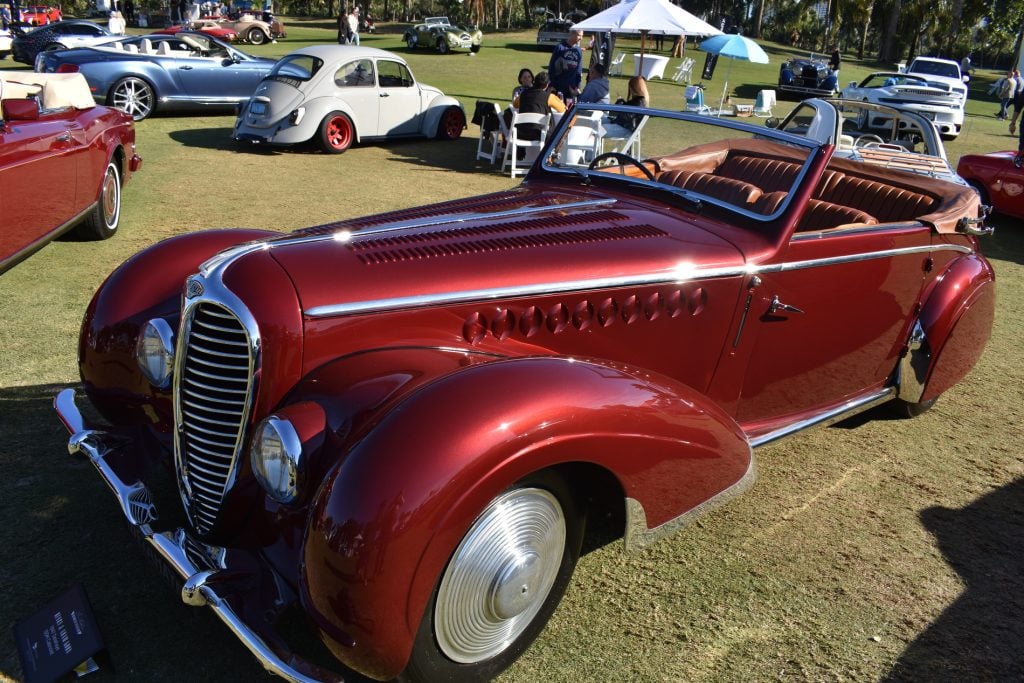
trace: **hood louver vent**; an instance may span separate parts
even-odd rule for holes
[[[650,225],[629,225],[550,232],[551,228],[561,227],[598,221],[622,220],[624,216],[608,211],[522,221],[511,223],[458,230],[458,236],[433,233],[376,239],[353,243],[347,246],[366,264],[389,263],[413,259],[423,259],[516,249],[524,249],[621,240],[663,237],[667,233]]]

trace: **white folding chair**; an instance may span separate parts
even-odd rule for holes
[[[507,132],[500,108],[496,103],[487,103],[481,105],[483,109],[483,119],[480,125],[480,135],[477,148],[476,159],[487,159],[493,164],[500,158],[504,150],[503,141],[507,139]]]
[[[622,65],[626,55],[624,52],[618,52],[613,58],[610,63],[607,73],[609,76],[616,75],[622,75]]]
[[[686,103],[685,108],[686,112],[702,114],[711,114],[711,108],[704,103],[704,91],[702,87],[695,85],[686,86],[684,93]]]
[[[600,123],[604,112],[594,111],[587,116],[576,116],[572,123],[572,128],[567,132],[566,141],[561,150],[559,160],[562,165],[587,166],[600,153],[601,145],[601,139],[605,131]]]
[[[602,125],[603,132],[601,139],[602,152],[609,151],[628,154],[637,159],[641,159],[641,132],[650,117],[644,116],[634,129],[613,123],[606,123]],[[612,149],[608,151],[608,143],[621,143],[612,145]]]
[[[520,113],[515,114],[510,127],[510,135],[506,148],[502,168],[502,172],[509,166],[512,178],[528,170],[545,144],[550,118],[550,114]],[[528,140],[520,137],[522,124],[538,128],[539,140]],[[522,150],[522,156],[518,153]]]
[[[684,82],[689,83],[692,75],[692,70],[694,63],[694,58],[688,57],[681,61],[671,79],[676,82]]]
[[[776,102],[776,91],[772,89],[770,90],[760,90],[757,94],[752,114],[759,117],[768,117],[772,116],[772,110]]]

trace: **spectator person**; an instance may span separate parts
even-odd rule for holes
[[[4,30],[8,30],[11,20],[11,14],[9,9],[7,5],[2,5],[4,6],[0,6],[0,27]]]
[[[606,104],[610,102],[609,91],[610,86],[609,81],[606,75],[606,70],[605,66],[598,62],[594,62],[589,68],[588,73],[587,85],[579,94],[577,101],[584,103],[604,103]]]
[[[347,19],[349,26],[349,43],[355,45],[360,45],[359,32],[359,13],[360,11],[358,6],[353,6],[352,10]]]
[[[566,106],[559,97],[549,90],[550,81],[547,72],[541,70],[534,78],[532,87],[523,91],[521,95],[513,101],[513,105],[520,113],[528,113],[549,114],[552,110],[563,114],[566,110]],[[532,125],[523,125],[519,131],[519,137],[525,140],[540,140],[540,130]]]
[[[1019,71],[1015,69],[1013,73],[1017,82],[1017,86],[1013,100],[1014,110],[1009,125],[1009,131],[1012,136],[1017,133],[1016,129],[1018,117],[1024,108],[1024,88],[1020,88]],[[1024,125],[1021,125],[1018,147],[1018,151],[1013,160],[1013,164],[1018,168],[1024,167]]]
[[[627,99],[618,98],[616,104],[647,108],[650,104],[650,97],[645,78],[639,75],[631,78],[628,83]],[[636,128],[642,116],[625,113],[615,113],[611,121],[631,131]]]
[[[348,44],[350,41],[350,26],[348,20],[348,10],[343,6],[339,9],[339,14],[337,20],[337,40],[339,44]]]
[[[551,80],[551,84],[555,91],[561,94],[565,100],[573,100],[579,93],[579,89],[582,79],[582,70],[583,58],[580,44],[583,34],[582,30],[574,29],[569,32],[568,37],[554,48],[549,63],[549,71]]]
[[[533,86],[534,80],[534,73],[528,68],[523,68],[519,70],[518,81],[519,85],[513,89],[512,94],[513,101],[520,97],[523,92]]]
[[[1019,85],[1013,69],[1007,73],[1007,75],[1000,82],[997,94],[1001,104],[1001,108],[997,114],[997,118],[1004,121],[1008,115],[1008,109],[1010,102],[1014,99],[1018,85]]]
[[[839,82],[839,72],[841,60],[839,49],[837,44],[832,44],[832,53],[829,62],[829,68],[835,77],[837,85]]]

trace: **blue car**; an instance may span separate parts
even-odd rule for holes
[[[79,72],[84,75],[97,102],[120,109],[138,121],[146,118],[154,112],[231,110],[251,96],[259,82],[272,70],[276,60],[251,56],[208,35],[196,32],[181,32],[173,35],[152,35],[126,38],[95,47],[43,52],[36,57],[35,70],[39,72]]]

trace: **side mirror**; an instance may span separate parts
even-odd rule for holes
[[[855,81],[850,81],[848,85],[849,88],[853,88],[857,87],[857,82]]]
[[[3,100],[2,107],[3,119],[10,122],[17,121],[34,121],[39,119],[40,113],[39,104],[37,100],[28,98],[12,99]]]
[[[766,127],[774,129],[778,127],[780,123],[779,119],[775,117],[770,117],[765,120],[765,125]]]

